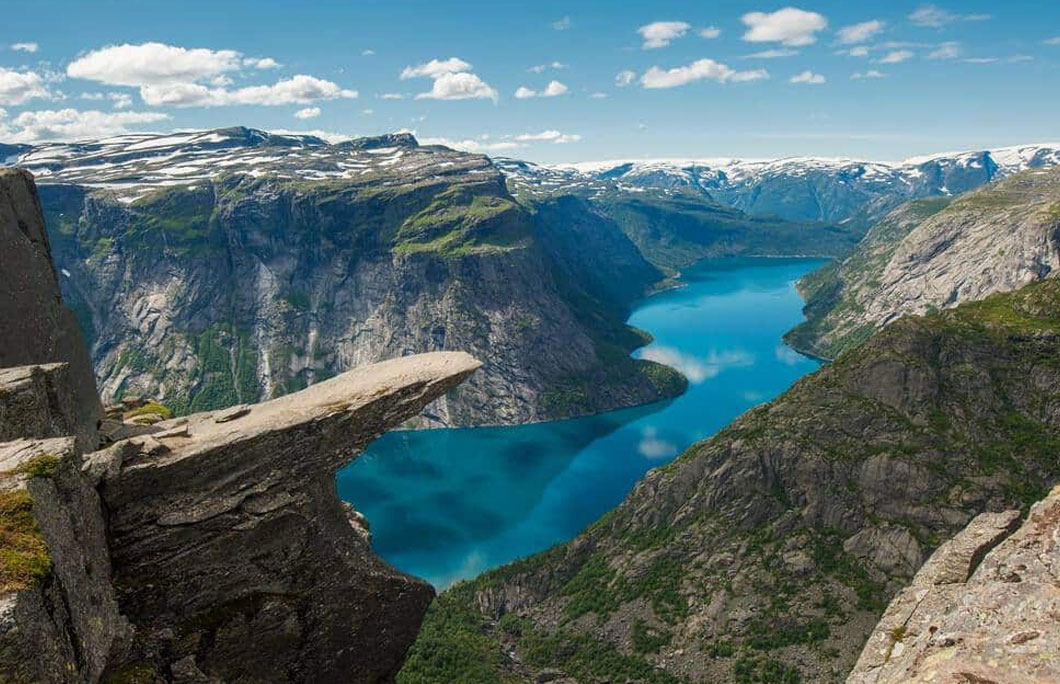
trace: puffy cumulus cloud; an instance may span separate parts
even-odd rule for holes
[[[8,105],[17,106],[37,98],[53,98],[53,93],[47,88],[44,77],[39,74],[29,71],[17,71],[0,67],[0,105]]]
[[[927,55],[927,59],[957,59],[961,54],[961,48],[959,43],[953,41],[949,41],[941,44]]]
[[[871,20],[839,28],[837,32],[837,37],[840,43],[845,44],[854,44],[866,42],[882,31],[885,27],[885,22],[878,20]]]
[[[722,33],[721,29],[714,26],[710,26],[699,30],[698,33],[702,38],[709,39],[714,39],[719,37]]]
[[[558,80],[552,80],[547,85],[545,89],[539,92],[531,89],[525,86],[520,86],[515,92],[515,97],[519,99],[524,99],[536,97],[554,97],[566,94],[569,90],[567,86]]]
[[[914,25],[930,28],[940,28],[948,24],[960,21],[985,21],[992,17],[988,14],[973,14],[963,15],[953,13],[932,4],[920,6],[907,17]]]
[[[827,81],[825,77],[810,70],[805,70],[790,78],[789,82],[793,84],[807,84],[816,85],[823,84]]]
[[[636,30],[642,36],[644,49],[655,49],[665,47],[674,40],[683,37],[692,26],[688,23],[680,21],[658,21],[640,27]]]
[[[14,51],[19,51],[29,53],[36,53],[39,49],[39,44],[35,42],[17,42],[10,45],[10,49]]]
[[[190,49],[154,42],[136,45],[126,44],[106,47],[92,51],[70,63],[65,71],[69,77],[95,81],[111,85],[138,86],[200,81],[223,73],[237,71],[243,66],[242,55],[234,50],[214,50],[202,48]]]
[[[877,70],[870,69],[864,72],[856,72],[851,75],[851,79],[855,80],[872,79],[880,79],[885,78],[885,74]]]
[[[497,92],[478,76],[470,71],[473,65],[461,59],[452,57],[445,60],[434,59],[429,62],[414,66],[406,67],[400,74],[401,80],[423,77],[431,78],[434,82],[431,91],[416,95],[416,99],[461,100],[466,99],[489,99],[496,102],[499,96]]]
[[[700,59],[688,65],[664,70],[658,67],[652,67],[641,76],[640,83],[644,88],[653,89],[671,88],[685,85],[700,80],[712,80],[720,83],[733,82],[745,82],[766,79],[770,76],[767,71],[763,69],[744,71],[737,71],[726,65],[710,59]]]
[[[244,58],[243,63],[244,66],[252,67],[256,69],[273,69],[278,68],[282,65],[272,58],[266,57],[264,58]]]
[[[232,90],[223,87],[211,88],[197,83],[177,83],[143,86],[139,91],[145,103],[152,106],[193,107],[208,107],[238,105],[263,105],[270,106],[294,104],[307,104],[321,99],[355,98],[359,95],[356,91],[344,89],[332,82],[301,74],[269,85],[249,86]]]
[[[496,102],[499,96],[496,90],[491,87],[478,76],[469,72],[461,72],[457,73],[446,73],[435,79],[431,91],[424,93],[417,94],[415,99],[459,100],[468,99],[489,99]]]
[[[400,79],[404,80],[412,78],[424,77],[437,78],[446,74],[470,71],[472,65],[465,61],[456,57],[452,57],[445,60],[432,59],[431,61],[415,66],[406,67],[400,74]]]
[[[741,16],[741,21],[748,27],[748,31],[744,34],[743,39],[750,42],[779,42],[787,46],[795,47],[809,45],[816,42],[816,33],[825,29],[828,25],[827,19],[821,14],[792,7],[787,7],[771,13],[761,12],[751,12]]]
[[[745,55],[744,58],[751,59],[769,59],[790,57],[800,54],[798,50],[787,48],[781,49],[772,49]]]
[[[536,141],[543,141],[552,142],[558,144],[563,144],[581,141],[581,135],[575,134],[565,134],[555,130],[547,130],[539,133],[525,133],[514,136],[514,139],[521,142]]]
[[[301,120],[311,119],[320,116],[322,110],[318,107],[308,107],[299,110],[294,113],[294,117]]]
[[[907,61],[915,56],[914,52],[907,50],[897,50],[888,53],[876,61],[881,64],[897,64]]]
[[[159,112],[105,112],[94,110],[82,111],[69,108],[61,110],[29,111],[21,113],[12,121],[10,139],[15,142],[32,142],[58,140],[74,140],[112,136],[128,132],[128,126],[148,124],[167,120],[169,115]]]
[[[627,87],[635,81],[637,74],[631,70],[623,70],[616,75],[615,82],[618,87]]]

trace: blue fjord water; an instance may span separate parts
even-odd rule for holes
[[[819,363],[793,351],[780,340],[783,333],[801,320],[801,301],[794,289],[796,279],[825,263],[818,259],[731,259],[703,261],[681,275],[685,287],[660,293],[639,303],[628,322],[653,334],[655,342],[634,354],[672,365],[689,377],[690,389],[678,399],[584,418],[511,427],[392,432],[373,443],[359,459],[338,474],[338,494],[366,515],[371,524],[376,551],[391,564],[441,587],[572,538],[599,516],[618,505],[647,470],[666,464],[690,444],[712,435],[750,407],[776,397],[800,377],[816,369]]]

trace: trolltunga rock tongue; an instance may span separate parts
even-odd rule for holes
[[[333,475],[375,437],[418,413],[429,402],[462,381],[481,365],[464,352],[440,352],[403,358],[359,368],[292,395],[233,411],[204,413],[156,424],[157,432],[122,442],[90,456],[86,468],[97,484],[107,510],[113,567],[120,608],[137,629],[135,658],[166,663],[193,678],[200,674],[228,681],[386,681],[397,673],[434,591],[427,583],[391,569],[373,554],[356,512],[338,500]]]

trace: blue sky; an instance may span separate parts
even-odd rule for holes
[[[461,2],[346,1],[312,2],[36,0],[6,14],[0,36],[0,142],[82,138],[119,132],[244,125],[273,130],[316,130],[343,136],[412,129],[423,140],[448,142],[472,150],[545,162],[654,157],[767,157],[815,155],[891,160],[937,151],[1060,140],[1060,1],[850,2],[846,0],[814,0],[787,5],[747,1],[621,3],[599,1]]]

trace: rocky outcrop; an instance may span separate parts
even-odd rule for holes
[[[394,679],[434,592],[428,584],[392,569],[373,554],[365,520],[336,497],[334,474],[384,431],[416,415],[424,406],[468,378],[481,365],[465,352],[442,352],[406,357],[353,370],[278,399],[139,426],[138,434],[87,455],[77,429],[98,414],[98,402],[83,402],[69,362],[0,369],[0,681],[75,684],[99,682],[386,682]],[[0,310],[29,317],[24,328],[62,308],[57,292],[38,296],[55,277],[47,258],[36,262],[41,271],[17,270],[19,287],[0,288]],[[0,223],[0,235],[24,231],[35,207],[29,203]],[[59,325],[42,329],[39,347],[49,350],[68,331]],[[33,190],[23,174],[0,176],[0,198],[11,184]]]
[[[911,203],[894,211],[871,230],[854,253],[843,261],[810,276],[799,284],[807,300],[807,321],[792,331],[787,338],[792,345],[820,356],[833,357],[864,340],[881,327],[905,315],[920,314],[977,300],[996,292],[1008,292],[1038,280],[1055,276],[1060,265],[1060,169],[1027,171],[956,199],[938,198]]]
[[[66,413],[67,418],[77,421],[66,434],[75,434],[85,449],[96,448],[96,421],[103,415],[93,376],[91,362],[74,315],[63,304],[52,260],[51,249],[36,189],[31,176],[26,172],[0,168],[0,368],[55,362],[67,363],[69,367],[60,372],[66,375],[64,397],[76,405],[77,411]]]
[[[753,409],[712,438],[691,447],[673,463],[648,474],[623,504],[573,541],[452,588],[440,598],[409,661],[408,682],[460,681],[459,662],[490,663],[497,677],[531,682],[539,671],[554,668],[583,683],[617,675],[644,682],[840,682],[845,679],[889,599],[909,581],[938,545],[956,534],[981,512],[994,512],[993,529],[1004,529],[1013,516],[1001,512],[1031,504],[1060,478],[1060,405],[1060,280],[1050,280],[922,318],[907,317],[795,385],[777,400]],[[957,541],[964,560],[940,563],[949,577],[968,573],[982,556],[975,545]]]
[[[882,684],[926,681],[963,683],[1030,684],[1060,680],[1060,631],[1056,630],[1060,602],[1060,487],[1032,508],[1026,521],[1020,526],[1018,511],[981,515],[935,552],[909,585],[890,604],[847,681],[851,684]]]

